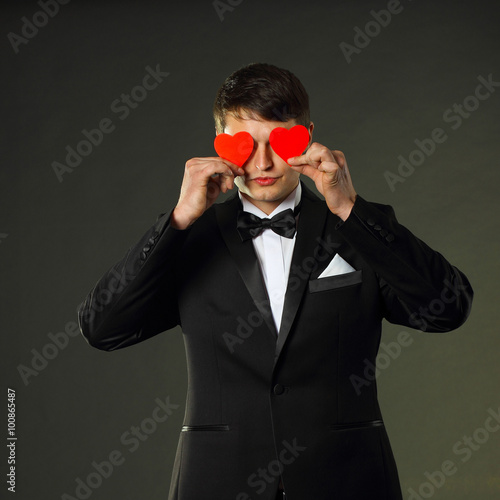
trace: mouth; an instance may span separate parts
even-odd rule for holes
[[[279,178],[269,177],[258,177],[256,178],[250,179],[254,181],[258,184],[262,186],[268,186],[274,184],[277,180]]]

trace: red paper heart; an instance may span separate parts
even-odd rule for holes
[[[289,129],[278,127],[272,130],[270,134],[269,141],[272,148],[285,162],[292,157],[301,155],[308,145],[310,138],[308,129],[302,125],[297,125]]]
[[[224,133],[218,134],[215,138],[214,143],[214,147],[218,155],[222,158],[230,161],[240,167],[242,167],[252,153],[254,146],[254,140],[250,133],[245,131],[237,132],[234,136]]]

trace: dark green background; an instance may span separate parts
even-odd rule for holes
[[[386,324],[383,343],[394,342],[399,331],[409,331],[413,340],[378,378],[380,401],[400,473],[404,497],[427,480],[424,473],[440,469],[444,460],[453,460],[458,469],[432,496],[437,499],[498,500],[500,491],[500,432],[492,432],[464,464],[452,447],[484,425],[489,408],[499,412],[499,223],[499,88],[455,130],[442,120],[444,111],[473,93],[480,75],[500,81],[497,2],[400,0],[403,10],[348,64],[339,47],[340,42],[353,43],[354,30],[372,20],[370,10],[386,9],[387,1],[310,2],[293,0],[243,1],[220,20],[210,0],[178,2],[87,2],[75,0],[60,7],[60,12],[15,54],[6,34],[20,33],[24,15],[30,19],[41,7],[34,2],[4,2],[1,9],[2,59],[2,145],[0,235],[1,282],[2,395],[8,386],[17,389],[17,499],[56,499],[75,494],[76,478],[85,479],[92,470],[91,462],[106,460],[113,450],[121,451],[126,461],[90,495],[92,500],[166,499],[183,412],[187,378],[181,331],[177,329],[120,352],[106,353],[90,348],[81,337],[70,338],[68,346],[25,386],[18,372],[19,365],[30,366],[34,348],[39,351],[49,342],[48,332],[57,333],[76,318],[76,308],[103,272],[119,259],[153,222],[176,203],[186,160],[194,156],[213,156],[212,102],[220,83],[237,67],[260,60],[290,69],[302,80],[310,94],[316,141],[345,152],[356,189],[365,199],[393,205],[400,221],[468,275],[476,293],[472,314],[465,326],[450,334],[427,334]],[[66,145],[77,146],[84,128],[92,129],[106,116],[117,126],[72,173],[59,182],[50,164],[64,161]],[[399,155],[407,156],[436,126],[445,129],[449,138],[393,192],[383,177],[386,170],[396,172]],[[157,396],[180,406],[133,454],[120,441],[121,434],[151,416]],[[123,122],[109,105],[142,81],[147,65],[171,73]],[[0,457],[2,478],[6,472],[6,447]]]

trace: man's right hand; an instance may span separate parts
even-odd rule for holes
[[[244,175],[244,170],[236,165],[219,157],[206,157],[204,158],[194,158],[187,161],[184,174],[179,200],[171,215],[170,223],[173,228],[182,230],[190,226],[197,219],[215,202],[221,191],[224,193],[234,188],[234,176]]]

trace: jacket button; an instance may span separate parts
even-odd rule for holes
[[[379,231],[383,228],[378,224],[376,224],[374,227],[375,230]]]
[[[386,237],[386,241],[389,242],[395,241],[394,240],[395,238],[393,234],[388,234]]]
[[[151,236],[151,240],[152,238],[155,242],[158,239],[159,235],[160,234],[156,231],[154,231]]]
[[[384,229],[382,229],[380,232],[380,236],[384,237],[389,233]]]
[[[284,386],[280,384],[276,384],[273,389],[274,394],[277,395],[282,395],[285,391],[285,390]]]
[[[367,221],[367,224],[371,226],[373,226],[375,223],[376,222],[372,219],[370,217]]]
[[[147,257],[146,253],[144,251],[142,252],[141,252],[140,256],[143,261],[145,261]]]

